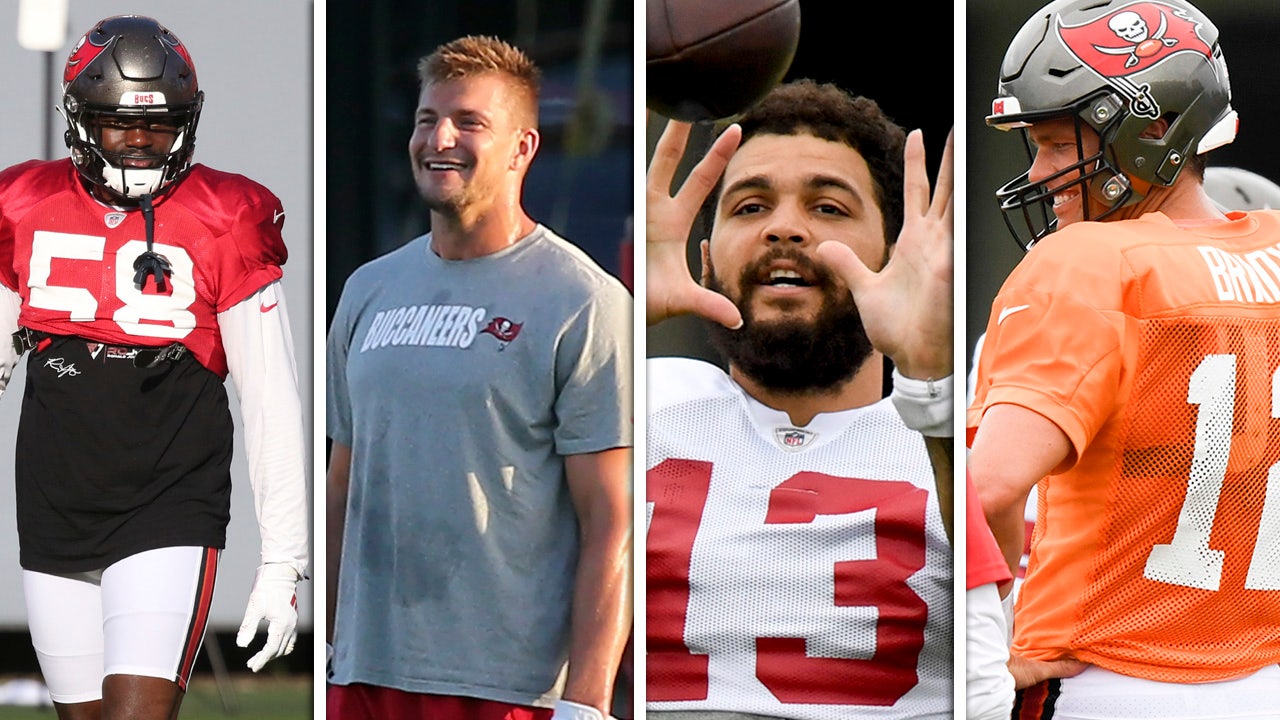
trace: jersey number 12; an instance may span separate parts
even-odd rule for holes
[[[1226,475],[1233,431],[1237,377],[1237,357],[1230,354],[1213,354],[1205,357],[1191,375],[1186,402],[1199,406],[1195,432],[1194,453],[1189,474],[1187,492],[1179,516],[1176,530],[1169,544],[1156,544],[1148,554],[1143,577],[1159,582],[1213,591],[1219,590],[1225,553],[1208,547]],[[1247,590],[1280,590],[1280,461],[1269,467],[1261,517],[1245,585]],[[1280,368],[1272,374],[1272,418],[1280,417]]]

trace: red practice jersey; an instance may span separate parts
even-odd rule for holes
[[[21,295],[20,326],[57,335],[73,335],[108,344],[158,347],[176,342],[185,345],[205,367],[225,378],[227,366],[216,316],[280,277],[287,254],[281,235],[284,215],[280,202],[269,190],[244,177],[195,165],[184,179],[155,203],[154,251],[168,259],[172,270],[161,292],[149,276],[141,289],[134,284],[134,260],[147,249],[144,219],[141,210],[123,211],[100,204],[85,190],[70,160],[30,161],[0,172],[0,282]]]
[[[989,583],[1002,584],[1014,578],[1004,558],[987,522],[979,499],[968,474],[966,473],[966,588],[970,590]]]
[[[1231,213],[1229,222],[1183,229],[1155,212],[1136,220],[1068,225],[1037,245],[1012,273],[994,302],[968,421],[971,439],[986,408],[1005,402],[1025,407],[1054,422],[1071,441],[1071,460],[1037,485],[1038,506],[1027,573],[1016,602],[1014,652],[1042,661],[1071,656],[1122,674],[1168,682],[1197,683],[1239,676],[1280,661],[1280,212]]]
[[[792,426],[786,415],[752,400],[717,367],[695,360],[664,358],[649,361],[647,493],[647,698],[649,710],[725,711],[804,720],[952,718],[951,553],[938,506],[933,475],[922,436],[906,428],[888,399],[866,407],[818,416],[804,428]]]

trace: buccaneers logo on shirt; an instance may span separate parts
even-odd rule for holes
[[[1202,55],[1208,63],[1212,58],[1212,50],[1198,35],[1200,23],[1190,17],[1184,10],[1156,2],[1137,2],[1079,26],[1058,25],[1058,34],[1067,49],[1086,66],[1104,79],[1130,100],[1130,109],[1138,116],[1156,119],[1161,113],[1158,103],[1149,95],[1149,85],[1141,81],[1140,74],[1171,57],[1189,53]]]
[[[504,317],[494,317],[482,331],[483,332],[492,335],[501,341],[504,345],[508,344],[516,338],[522,327],[523,323],[515,323]]]

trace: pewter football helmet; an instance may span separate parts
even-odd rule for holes
[[[1040,182],[1031,183],[1025,173],[1001,187],[996,193],[1009,228],[1024,249],[1056,228],[1052,212],[1053,194],[1075,185],[1108,208],[1098,217],[1089,217],[1087,201],[1085,220],[1096,220],[1144,198],[1152,185],[1170,186],[1191,157],[1233,141],[1238,121],[1232,106],[1229,79],[1216,28],[1202,12],[1184,0],[1057,0],[1043,7],[1022,26],[1008,47],[1000,71],[998,90],[986,124],[1004,130],[1024,128],[1039,121],[1068,117],[1075,120],[1078,149],[1082,132],[1095,132],[1101,140],[1099,152],[1087,158],[1081,149],[1076,164]],[[1161,117],[1170,123],[1162,137],[1151,137],[1147,128]]]
[[[64,70],[62,111],[68,127],[64,137],[76,168],[87,181],[104,188],[120,199],[135,200],[143,195],[157,195],[172,187],[190,167],[195,144],[195,132],[203,101],[190,55],[175,35],[151,17],[129,15],[106,18],[98,23],[75,44]],[[140,123],[175,134],[174,143],[167,153],[148,156],[150,166],[140,167],[137,161],[126,162],[124,153],[109,152],[102,145],[101,123]]]

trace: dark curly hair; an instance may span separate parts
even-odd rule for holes
[[[737,121],[743,130],[742,144],[757,135],[793,135],[808,134],[824,140],[846,144],[858,152],[867,164],[875,186],[877,204],[883,217],[886,245],[895,243],[901,229],[903,214],[903,156],[906,132],[889,118],[874,100],[854,95],[833,84],[804,79],[780,85],[746,111]],[[713,196],[718,201],[720,191],[718,187]]]

